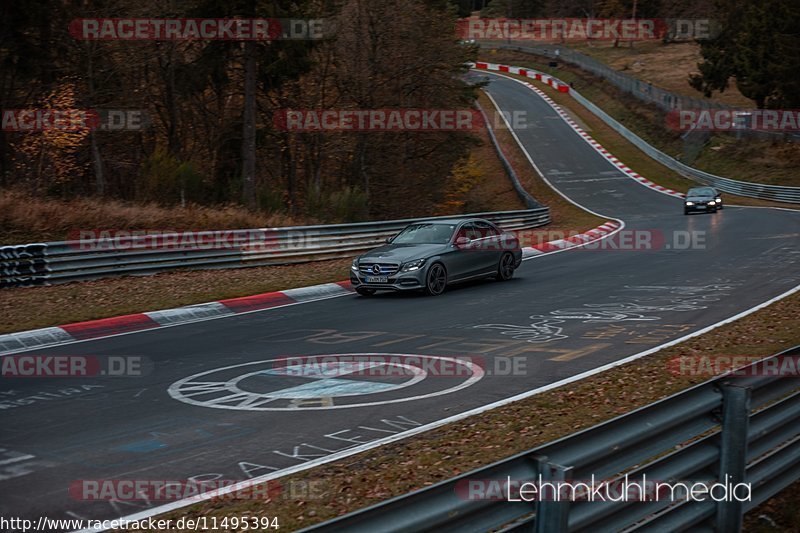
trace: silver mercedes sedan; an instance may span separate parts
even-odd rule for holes
[[[385,244],[356,258],[351,265],[350,276],[351,284],[360,295],[370,296],[379,290],[421,290],[430,295],[440,295],[448,285],[480,278],[493,277],[501,281],[510,280],[523,259],[519,241],[513,233],[506,232],[487,220],[470,218],[427,221],[410,224]]]

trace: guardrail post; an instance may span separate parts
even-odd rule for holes
[[[721,449],[718,478],[720,483],[729,483],[733,485],[746,482],[746,463],[751,391],[750,387],[743,387],[729,383],[724,383],[720,386],[723,397],[723,413],[721,437]],[[737,532],[741,530],[742,522],[742,503],[731,496],[727,501],[717,502],[716,531],[723,532]]]
[[[540,473],[542,483],[552,483],[557,487],[552,493],[542,495],[540,490],[539,497],[536,504],[535,533],[566,533],[568,529],[568,520],[570,505],[570,500],[560,501],[558,497],[557,484],[572,481],[572,467],[567,467],[549,462],[546,457],[538,457],[537,462],[537,469]]]

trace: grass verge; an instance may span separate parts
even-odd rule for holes
[[[209,207],[190,204],[185,207],[165,207],[154,204],[138,204],[108,199],[84,198],[66,200],[34,196],[18,190],[0,190],[0,232],[2,245],[74,240],[78,230],[146,230],[166,232],[173,230],[221,230],[296,225],[302,222],[281,214],[261,214],[252,212],[240,206],[232,205]]]
[[[350,259],[315,262],[313,268],[301,264],[235,269],[168,272],[150,276],[135,277],[131,276],[49,286],[3,289],[0,301],[0,333],[5,333],[176,307],[342,280],[347,278]],[[36,312],[23,312],[35,308]]]
[[[314,483],[325,493],[314,499],[281,497],[268,501],[219,500],[206,502],[166,514],[161,518],[244,516],[278,516],[282,529],[294,530],[424,487],[504,458],[620,415],[680,391],[709,377],[677,376],[667,370],[667,361],[677,356],[742,355],[767,356],[797,344],[800,327],[800,292],[786,298],[737,321],[659,352],[575,383],[444,426],[415,437],[383,446],[366,452],[281,479],[284,486]],[[784,494],[796,509],[799,502],[798,492]],[[772,518],[780,527],[785,518],[776,514]]]
[[[703,98],[702,93],[689,86],[689,75],[698,72],[698,64],[703,60],[698,42],[676,42],[665,44],[660,41],[642,41],[631,44],[627,43],[615,47],[612,42],[570,43],[569,47],[604,63],[614,69],[663,89],[679,94],[699,99]],[[737,86],[735,79],[731,79],[729,87],[723,93],[715,92],[711,100],[733,106],[752,107],[753,102],[742,95]]]

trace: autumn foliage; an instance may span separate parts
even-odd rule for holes
[[[0,11],[4,25],[0,39],[0,103],[3,109],[88,109],[141,111],[146,120],[142,130],[0,131],[0,186],[38,197],[74,198],[87,196],[168,206],[243,204],[254,211],[286,214],[302,219],[353,220],[430,214],[446,198],[448,177],[476,141],[470,132],[327,132],[306,133],[277,130],[272,115],[286,109],[373,109],[404,108],[471,109],[475,94],[461,76],[474,49],[458,43],[454,30],[456,11],[448,2],[428,0],[260,0],[155,2],[125,0],[111,4],[98,0],[74,3],[47,0],[35,3],[8,2]],[[79,40],[70,35],[69,22],[86,17],[234,18],[247,16],[326,20],[324,39],[246,42],[229,41]],[[248,102],[252,104],[254,132],[248,133]],[[254,147],[244,141],[254,135]],[[253,91],[246,91],[251,75]]]

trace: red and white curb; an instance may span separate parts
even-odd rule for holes
[[[0,335],[0,355],[82,341],[189,323],[278,307],[309,302],[346,295],[354,292],[349,280],[230,299],[156,311],[134,314]],[[598,227],[581,234],[524,248],[522,253],[525,258],[572,248],[608,236],[621,226],[618,222],[610,221]]]
[[[236,298],[164,310],[134,314],[8,334],[0,335],[0,355],[21,351],[110,336],[188,323],[277,307],[314,301],[353,293],[349,280],[344,281]]]
[[[583,233],[570,236],[564,239],[560,239],[539,244],[529,247],[523,248],[523,258],[567,249],[587,244],[594,241],[608,236],[622,227],[622,223],[615,221],[608,221],[600,226]]]
[[[642,185],[661,193],[680,198],[684,198],[685,194],[670,189],[657,184],[635,172],[613,155],[594,139],[582,128],[556,103],[545,93],[529,82],[521,82],[543,99],[558,113],[561,118],[601,155],[619,170]],[[519,75],[540,81],[556,89],[560,92],[568,93],[572,90],[569,85],[558,79],[543,73],[519,67],[481,62],[477,62],[473,68],[477,69],[502,72]]]

